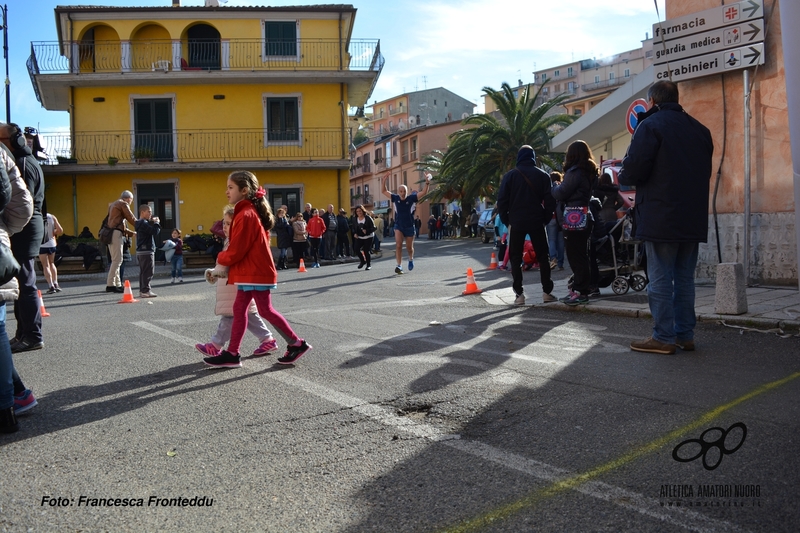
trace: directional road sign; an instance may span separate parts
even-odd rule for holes
[[[655,75],[656,81],[670,79],[674,82],[682,81],[714,74],[751,67],[764,64],[764,43],[751,45],[676,61],[671,61],[667,64],[655,66]]]
[[[738,23],[747,22],[764,17],[763,0],[746,0],[725,5],[673,19],[669,19],[661,23],[653,24],[654,48],[662,39],[671,40]]]
[[[764,38],[764,23],[763,18],[751,21],[733,25],[663,42],[658,41],[654,42],[654,64],[658,65],[689,57],[706,54],[712,52],[763,42]]]

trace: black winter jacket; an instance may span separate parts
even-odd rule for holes
[[[555,201],[551,193],[552,184],[548,174],[536,167],[533,159],[518,161],[516,168],[506,173],[502,178],[497,203],[497,211],[503,223],[507,225],[529,226],[534,225],[543,225],[551,221],[555,206]],[[530,187],[524,176],[528,176]]]
[[[709,130],[698,121],[687,114],[679,104],[665,103],[659,106],[658,110],[639,122],[625,156],[619,178],[620,184],[636,186],[636,201],[634,209],[636,223],[635,238],[651,242],[707,242],[708,227],[709,185],[712,168],[713,141]]]
[[[280,218],[276,217],[273,231],[276,236],[278,248],[291,248],[293,240],[293,230],[289,220],[285,217]]]
[[[25,260],[38,257],[39,251],[44,235],[45,226],[42,212],[45,190],[45,181],[42,169],[29,147],[25,146],[14,151],[15,162],[33,199],[33,215],[23,230],[11,236],[11,246],[14,257],[20,260]]]
[[[575,207],[578,206],[588,206],[593,191],[597,182],[597,176],[592,174],[587,170],[577,166],[574,166],[567,170],[561,184],[553,189],[552,193],[556,200],[565,206]]]

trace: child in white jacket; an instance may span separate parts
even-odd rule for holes
[[[233,319],[233,305],[237,292],[237,286],[226,284],[228,268],[218,263],[214,269],[207,269],[205,273],[206,280],[211,284],[216,286],[216,297],[215,314],[221,317],[217,330],[209,343],[195,345],[196,349],[207,356],[218,356],[221,352],[221,348],[225,346],[230,338]],[[260,343],[257,349],[253,352],[252,356],[261,356],[278,351],[277,342],[263,320],[258,313],[255,302],[251,300],[248,312],[247,329],[258,338]],[[226,238],[223,249],[227,249],[229,243],[228,239],[234,212],[234,206],[227,206],[223,212],[223,230]]]

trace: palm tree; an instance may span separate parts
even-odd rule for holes
[[[528,89],[517,99],[512,88],[505,82],[499,91],[486,87],[482,90],[495,103],[500,115],[499,119],[491,115],[474,114],[461,121],[467,128],[452,133],[446,153],[434,152],[423,160],[422,167],[437,176],[436,187],[427,196],[434,201],[461,198],[465,210],[471,207],[473,198],[485,196],[495,197],[502,175],[516,165],[516,159],[519,147],[526,144],[533,147],[539,161],[551,168],[558,168],[559,154],[550,152],[550,141],[556,133],[574,121],[575,117],[565,114],[546,116],[549,111],[559,105],[567,96],[562,95],[535,107],[541,88],[532,97]]]

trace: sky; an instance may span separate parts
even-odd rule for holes
[[[606,57],[640,47],[647,34],[652,35],[652,25],[664,17],[664,0],[524,0],[518,3],[496,0],[397,0],[393,2],[371,0],[350,2],[357,9],[353,39],[378,39],[386,63],[368,104],[415,90],[443,87],[476,104],[476,112],[483,112],[483,87],[499,88],[504,81],[516,87],[518,81],[533,83],[533,71],[556,66],[575,60]],[[8,9],[9,71],[12,121],[23,127],[32,126],[44,132],[68,131],[69,121],[67,112],[46,111],[36,100],[26,65],[33,41],[57,41],[54,8],[58,5],[171,6],[171,0],[6,0]],[[281,6],[347,2],[287,0],[229,0],[225,6]],[[4,86],[0,107],[0,121],[6,118]],[[204,5],[203,0],[181,0],[184,6]]]

